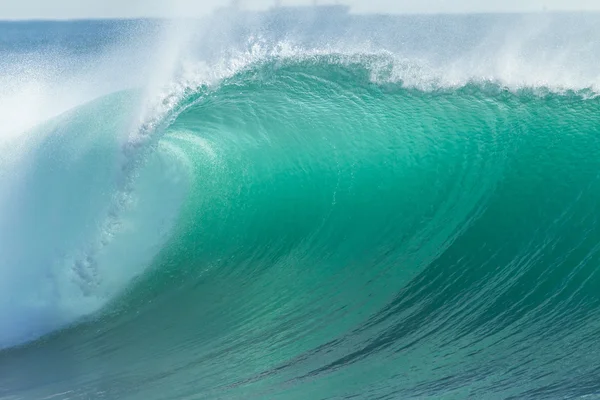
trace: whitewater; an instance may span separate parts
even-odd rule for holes
[[[406,398],[559,399],[600,398],[600,45],[600,15],[591,13],[399,16],[346,14],[334,7],[239,13],[225,10],[201,20],[37,21],[0,23],[0,399],[402,399]]]

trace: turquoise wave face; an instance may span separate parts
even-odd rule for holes
[[[99,315],[36,343],[0,355],[0,384],[31,396],[77,387],[76,395],[115,398],[256,398],[291,399],[444,397],[449,398],[571,398],[600,392],[597,349],[600,326],[600,227],[597,214],[600,196],[600,99],[583,92],[556,93],[540,89],[509,91],[490,83],[423,92],[386,79],[376,80],[366,62],[340,63],[328,56],[305,59],[275,59],[255,64],[213,87],[203,87],[180,103],[145,150],[136,156],[130,182],[117,187],[137,198],[138,221],[155,221],[169,203],[169,230],[153,248],[150,264]],[[137,223],[138,229],[120,239],[123,255],[157,226]],[[64,369],[48,371],[43,365],[19,374],[49,353],[61,351]],[[151,185],[157,175],[169,184]],[[174,192],[180,200],[166,202]]]

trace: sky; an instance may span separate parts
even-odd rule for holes
[[[228,0],[0,0],[0,19],[65,19],[84,18],[173,17],[184,16],[189,17],[206,15],[215,8],[227,5]],[[546,10],[552,11],[585,10],[600,11],[600,0],[344,0],[338,2],[352,6],[353,12],[361,13],[365,12],[374,13],[454,13],[477,12],[532,12]],[[244,7],[251,9],[264,9],[274,4],[275,0],[240,0]],[[282,0],[283,5],[305,5],[312,4],[312,0]],[[320,3],[325,4],[328,0],[321,0]]]

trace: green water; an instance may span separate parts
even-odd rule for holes
[[[131,190],[144,188],[136,201],[150,219],[162,209],[170,194],[182,193],[168,232],[155,248],[150,265],[117,298],[83,322],[27,346],[0,352],[0,385],[29,399],[57,393],[57,398],[212,399],[280,399],[511,398],[570,398],[600,393],[599,345],[600,323],[600,224],[597,217],[600,198],[600,99],[584,92],[554,92],[541,88],[512,91],[490,83],[422,91],[391,80],[375,79],[367,62],[340,62],[331,56],[306,59],[273,59],[254,64],[215,86],[202,87],[187,96],[160,125],[160,132],[136,162],[137,178]],[[159,170],[171,184],[149,189]],[[94,103],[85,111],[94,114],[99,106]],[[125,94],[104,99],[110,103]]]

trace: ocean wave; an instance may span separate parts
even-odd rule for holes
[[[19,179],[2,203],[0,226],[0,265],[23,266],[2,271],[0,312],[0,345],[7,346],[55,333],[27,346],[4,351],[1,360],[35,358],[40,347],[68,348],[81,355],[80,366],[111,365],[111,374],[125,374],[125,369],[156,378],[145,382],[149,391],[158,384],[180,387],[173,396],[319,398],[319,392],[341,398],[366,389],[392,397],[471,396],[567,397],[598,392],[595,349],[600,309],[598,255],[598,141],[600,118],[596,82],[568,85],[564,81],[505,79],[501,76],[456,75],[386,52],[305,51],[281,42],[271,50],[254,44],[251,51],[216,64],[197,62],[180,67],[177,79],[155,91],[132,90],[114,93],[79,107],[37,127]],[[102,392],[111,399],[133,394],[134,386],[115,386]]]

